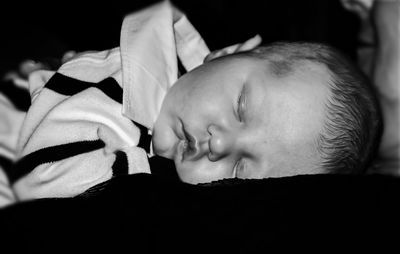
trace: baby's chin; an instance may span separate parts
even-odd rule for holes
[[[171,151],[171,149],[166,148],[168,147],[158,146],[158,145],[153,143],[153,151],[155,155],[163,157],[169,159],[174,160],[174,155]]]

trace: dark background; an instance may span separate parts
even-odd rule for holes
[[[351,57],[355,59],[357,41],[356,36],[360,25],[357,16],[344,9],[338,0],[244,0],[240,1],[230,0],[172,0],[174,4],[184,12],[203,37],[211,50],[220,48],[246,40],[258,33],[262,36],[264,42],[283,40],[297,41],[302,40],[323,42],[333,45]],[[22,59],[29,59],[38,60],[51,57],[60,58],[66,50],[82,51],[87,50],[103,50],[119,46],[120,26],[125,15],[159,1],[149,0],[133,0],[129,1],[99,1],[91,3],[83,1],[53,1],[45,4],[36,2],[28,4],[16,1],[10,2],[3,7],[0,19],[1,49],[0,70],[4,71],[15,67]]]

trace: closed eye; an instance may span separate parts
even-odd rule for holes
[[[235,164],[234,169],[233,171],[234,175],[233,177],[235,178],[239,178],[238,177],[243,174],[242,173],[245,167],[245,160],[243,158],[239,159]]]
[[[244,85],[237,100],[237,116],[239,121],[242,122],[244,121],[244,114],[246,107],[247,101],[246,96],[247,98],[245,91],[245,87]]]

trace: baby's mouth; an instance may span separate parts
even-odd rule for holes
[[[193,146],[191,141],[185,140],[183,145],[183,149],[182,160],[187,160],[192,157],[196,154],[196,150]]]
[[[197,140],[185,129],[183,123],[182,126],[182,132],[184,135],[184,140],[182,140],[183,144],[182,145],[182,161],[188,160],[192,158],[194,158],[197,153],[198,149],[197,148]]]

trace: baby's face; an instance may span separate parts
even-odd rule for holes
[[[153,145],[155,153],[174,160],[178,174],[182,181],[193,183],[199,183],[228,178],[260,178],[322,173],[322,169],[318,165],[320,158],[316,149],[316,141],[321,130],[325,116],[324,105],[328,97],[328,73],[322,67],[311,65],[298,75],[284,78],[277,78],[270,74],[265,61],[243,56],[227,56],[202,65],[181,77],[168,93],[163,103],[160,114],[154,126]]]

